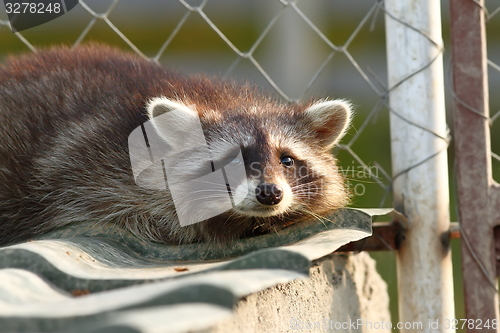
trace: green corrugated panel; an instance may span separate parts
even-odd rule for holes
[[[0,332],[58,331],[94,332],[154,332],[158,321],[148,323],[148,318],[172,318],[165,322],[176,327],[172,332],[185,332],[209,327],[215,323],[214,318],[225,317],[240,298],[277,284],[306,276],[312,261],[330,253],[346,243],[371,235],[371,212],[349,209],[344,209],[326,219],[303,222],[288,227],[277,233],[241,240],[227,250],[214,249],[210,250],[204,245],[164,245],[140,241],[124,230],[89,229],[85,224],[71,226],[46,235],[41,239],[0,249]],[[193,317],[186,303],[194,309],[203,309],[203,315]],[[72,295],[87,294],[79,297]]]

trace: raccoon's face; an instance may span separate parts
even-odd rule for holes
[[[278,106],[274,104],[250,107],[246,109],[220,110],[200,109],[163,98],[152,99],[148,107],[149,116],[156,131],[178,153],[166,170],[167,176],[177,180],[179,196],[175,205],[179,219],[188,218],[195,228],[201,228],[207,239],[215,241],[239,237],[258,229],[262,231],[277,229],[302,218],[316,217],[346,205],[349,196],[330,150],[344,135],[351,118],[350,104],[342,100],[324,101],[306,105]],[[168,124],[160,116],[174,112],[178,114],[174,122],[171,117]]]

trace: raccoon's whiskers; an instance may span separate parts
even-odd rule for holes
[[[302,176],[298,178],[296,178],[294,179],[293,184],[297,183],[300,184],[299,182],[302,180],[310,177],[310,174],[307,174]]]
[[[317,220],[319,220],[326,228],[327,226],[324,221],[324,217],[318,214],[314,213],[311,209],[307,209],[301,208],[299,211],[311,216]]]

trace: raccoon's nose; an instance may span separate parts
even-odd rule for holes
[[[259,202],[264,205],[275,205],[279,203],[282,199],[283,190],[277,185],[275,184],[262,183],[256,187],[255,191],[256,193],[256,197]]]

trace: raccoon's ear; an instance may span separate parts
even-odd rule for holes
[[[308,124],[311,125],[316,132],[324,147],[328,149],[333,147],[345,134],[350,124],[352,112],[351,104],[344,100],[335,100],[331,101],[321,101],[314,104],[305,110],[308,120]]]
[[[151,99],[147,106],[147,110],[150,121],[156,131],[161,137],[174,146],[182,146],[186,139],[186,135],[191,137],[201,131],[201,126],[198,114],[194,108],[194,106],[187,106],[163,97]]]

